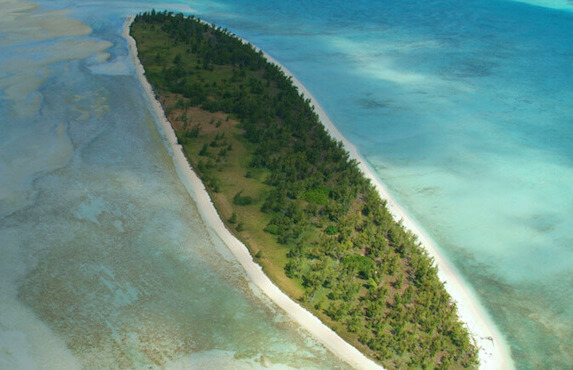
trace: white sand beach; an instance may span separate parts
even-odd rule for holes
[[[160,121],[160,129],[164,135],[169,150],[180,178],[197,204],[205,221],[226,244],[244,268],[250,280],[254,283],[295,321],[340,358],[355,368],[366,369],[381,368],[341,338],[312,314],[303,308],[278,289],[263,272],[261,267],[255,263],[245,246],[229,232],[220,218],[203,184],[190,167],[177,140],[174,132],[144,75],[144,70],[138,59],[135,42],[129,34],[129,27],[134,18],[129,18],[124,25],[123,35],[128,40],[130,51],[136,67],[138,76]],[[418,236],[418,239],[434,259],[439,269],[439,277],[445,284],[446,289],[456,302],[461,320],[465,322],[480,349],[481,369],[505,369],[513,367],[509,348],[473,292],[459,275],[454,268],[438,251],[431,239],[424,234],[422,229],[392,200],[384,186],[365,163],[354,146],[341,135],[311,94],[292,74],[269,55],[265,54],[268,60],[280,66],[287,75],[291,76],[293,81],[306,98],[310,99],[323,124],[334,138],[343,142],[351,157],[359,161],[361,171],[373,182],[383,199],[387,200],[388,208],[396,220],[402,220],[404,225]]]
[[[130,18],[124,25],[123,35],[128,40],[130,49],[137,71],[138,76],[161,123],[160,127],[169,145],[169,149],[179,176],[192,197],[196,202],[204,220],[217,234],[225,243],[245,270],[249,279],[257,286],[274,302],[280,307],[297,323],[341,359],[353,367],[361,369],[379,369],[379,366],[341,338],[334,332],[308,311],[303,308],[276,287],[264,273],[259,265],[255,263],[246,246],[231,234],[220,218],[203,184],[193,171],[184,155],[181,147],[177,142],[176,136],[152,90],[151,86],[145,78],[143,68],[137,57],[137,51],[134,39],[129,34],[129,27],[134,18]]]
[[[434,260],[439,270],[438,275],[441,281],[445,283],[445,288],[457,304],[458,314],[474,338],[479,349],[480,369],[502,369],[515,368],[510,353],[509,347],[485,310],[481,305],[472,288],[468,286],[452,264],[440,253],[435,243],[423,230],[392,198],[382,183],[361,157],[357,149],[339,132],[310,92],[301,84],[291,72],[263,51],[266,58],[273,63],[279,66],[290,77],[301,93],[310,100],[323,125],[325,126],[332,137],[343,142],[345,149],[350,153],[350,157],[359,161],[359,167],[366,177],[370,179],[375,186],[381,197],[387,201],[387,208],[397,221],[402,220],[402,224],[416,235],[423,246]]]

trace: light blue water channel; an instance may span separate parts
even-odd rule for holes
[[[1,121],[8,134],[3,139],[3,157],[15,153],[11,162],[5,160],[2,189],[12,197],[0,207],[9,211],[23,204],[31,206],[3,220],[2,237],[23,239],[19,235],[45,236],[34,225],[23,235],[20,226],[45,224],[38,202],[48,189],[67,189],[60,181],[67,181],[81,189],[100,177],[92,167],[73,167],[90,163],[85,157],[108,166],[126,146],[135,152],[121,166],[138,158],[137,168],[151,166],[152,160],[139,153],[144,141],[124,140],[112,135],[116,142],[92,141],[106,125],[102,123],[80,126],[79,122],[113,122],[105,117],[131,116],[147,108],[120,110],[133,105],[126,97],[141,94],[133,81],[133,70],[124,62],[127,52],[120,36],[121,16],[148,7],[181,9],[223,26],[258,45],[290,69],[313,94],[336,125],[357,148],[403,207],[426,229],[474,288],[511,346],[518,368],[567,368],[573,364],[570,348],[573,341],[573,237],[573,74],[569,73],[573,56],[573,14],[570,2],[541,0],[519,2],[498,0],[480,1],[250,1],[183,1],[178,4],[131,2],[45,2],[45,6],[75,9],[68,16],[94,28],[91,34],[80,37],[82,46],[61,45],[58,50],[76,50],[77,62],[43,65],[49,55],[33,50],[76,39],[63,37],[28,41],[17,40],[9,45],[0,37],[4,53],[0,54],[3,96],[0,105],[4,117],[13,110],[28,114],[39,100],[41,108],[24,124],[15,119]],[[74,198],[70,189],[50,206],[73,214],[58,221],[67,229],[80,214],[79,222],[95,226],[105,214],[112,224],[124,228],[124,219],[114,219],[109,196]],[[104,66],[89,51],[104,48],[112,56]],[[185,231],[188,220],[176,213],[168,219]],[[14,77],[26,80],[29,92],[11,88]],[[7,63],[23,66],[16,58],[25,55],[29,68],[6,68]],[[79,183],[69,180],[83,171],[94,176]],[[157,195],[139,181],[133,180],[142,192]],[[17,164],[22,160],[35,164],[30,171]],[[14,262],[30,257],[18,249]],[[150,173],[146,181],[163,184]],[[117,73],[121,76],[101,75],[97,72]],[[118,88],[118,79],[130,81]],[[93,84],[91,90],[82,87],[88,81]],[[73,87],[84,94],[72,95]],[[127,129],[117,125],[117,134]],[[114,46],[99,44],[104,39]],[[81,34],[86,31],[76,27],[75,32]]]

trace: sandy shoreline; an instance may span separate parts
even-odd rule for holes
[[[290,77],[301,93],[310,100],[322,122],[332,137],[343,142],[345,149],[350,153],[350,157],[357,160],[360,168],[364,175],[372,181],[381,197],[387,201],[387,207],[396,221],[402,220],[403,225],[414,233],[423,246],[434,259],[439,270],[438,275],[441,281],[445,283],[445,288],[457,304],[459,317],[466,325],[476,342],[479,349],[480,369],[506,369],[515,367],[513,363],[508,345],[481,304],[473,291],[463,279],[452,264],[439,253],[435,243],[423,230],[391,197],[387,190],[371,169],[361,157],[358,151],[337,129],[312,95],[296,78],[291,72],[263,51],[266,58],[273,63],[279,66]]]
[[[337,356],[355,368],[366,369],[379,369],[379,366],[341,338],[334,332],[308,311],[303,308],[276,287],[264,273],[259,265],[255,263],[246,246],[236,239],[225,226],[218,214],[203,184],[193,171],[184,155],[181,147],[177,142],[176,136],[162,109],[161,104],[156,100],[152,89],[144,75],[144,70],[137,57],[137,51],[134,39],[129,34],[129,27],[134,18],[130,17],[124,24],[123,35],[129,42],[129,47],[137,72],[138,77],[148,96],[154,110],[161,124],[161,129],[169,145],[170,154],[173,159],[177,173],[192,197],[196,202],[206,224],[213,229],[228,247],[245,270],[249,279],[261,289],[263,293],[267,296],[281,308],[295,321],[303,328],[309,332],[320,342]]]
[[[317,318],[292,300],[278,289],[263,272],[261,267],[254,262],[247,248],[229,232],[220,218],[203,184],[192,170],[184,155],[173,130],[144,75],[144,70],[138,59],[135,42],[129,34],[129,27],[134,17],[130,17],[124,24],[123,35],[129,42],[129,47],[137,72],[138,77],[147,94],[155,112],[161,124],[160,128],[168,145],[169,153],[173,159],[177,172],[183,183],[195,201],[207,225],[212,228],[225,243],[245,270],[250,280],[254,283],[274,302],[299,324],[341,359],[356,368],[379,368],[379,366],[341,338]],[[481,369],[504,369],[513,367],[513,362],[511,358],[509,348],[474,294],[451,264],[440,255],[433,241],[423,233],[421,228],[394,202],[382,184],[360,156],[356,148],[342,136],[310,93],[291,73],[273,58],[265,53],[265,57],[283,70],[298,88],[312,103],[323,124],[334,138],[342,141],[350,156],[360,162],[359,166],[364,174],[376,187],[382,198],[387,200],[389,210],[396,220],[403,220],[404,226],[414,232],[429,254],[434,258],[439,269],[439,278],[445,282],[445,288],[456,302],[461,320],[465,322],[480,349]]]

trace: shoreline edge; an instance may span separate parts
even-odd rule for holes
[[[205,187],[195,173],[184,155],[181,147],[177,142],[176,136],[160,104],[156,99],[151,86],[145,77],[144,70],[137,56],[137,50],[135,41],[129,34],[129,28],[135,17],[131,16],[124,22],[123,35],[128,42],[130,52],[137,72],[137,76],[145,91],[160,124],[158,128],[162,133],[178,174],[185,187],[196,203],[206,225],[214,231],[227,246],[244,269],[249,280],[253,283],[272,301],[303,329],[309,333],[336,356],[354,368],[365,369],[380,369],[381,367],[344,340],[312,314],[290,298],[271,282],[262,269],[253,259],[246,246],[239,241],[225,226],[214,206]]]
[[[333,138],[342,142],[344,147],[350,154],[350,158],[358,161],[358,166],[366,178],[370,179],[381,197],[387,201],[387,208],[396,221],[402,221],[403,226],[415,234],[422,246],[434,260],[438,268],[438,276],[444,284],[446,290],[450,295],[457,306],[458,316],[468,329],[479,350],[480,369],[502,369],[515,368],[510,352],[509,346],[493,322],[473,290],[447,258],[439,253],[436,242],[432,240],[414,220],[391,196],[381,180],[376,176],[373,170],[361,156],[356,147],[341,134],[309,91],[290,71],[271,56],[263,51],[265,58],[280,67],[304,96],[309,99],[319,117],[321,122]]]
[[[136,70],[137,77],[145,91],[158,121],[158,128],[162,134],[164,142],[173,161],[177,173],[188,192],[195,201],[207,227],[212,229],[227,246],[244,269],[249,279],[269,298],[282,309],[298,324],[343,361],[356,368],[365,369],[377,369],[381,367],[343,339],[311,313],[295,302],[270,281],[261,268],[253,259],[246,246],[230,233],[219,216],[203,184],[195,173],[185,157],[172,128],[145,75],[144,69],[138,58],[135,40],[129,34],[129,28],[135,16],[131,16],[124,22],[122,35],[128,41],[130,54]],[[459,318],[467,327],[479,350],[480,369],[498,369],[515,368],[510,353],[509,347],[476,296],[474,291],[463,279],[452,264],[439,252],[435,242],[423,232],[422,228],[394,201],[381,181],[375,176],[374,172],[361,157],[357,149],[337,129],[316,100],[292,73],[272,57],[263,51],[265,57],[269,62],[278,66],[292,81],[304,97],[310,100],[323,125],[334,139],[341,141],[351,157],[359,162],[358,166],[366,178],[370,179],[381,197],[387,201],[387,208],[396,221],[402,220],[403,226],[418,236],[418,240],[438,267],[438,276],[456,304]],[[249,42],[241,38],[244,43]],[[254,46],[257,51],[261,50]]]

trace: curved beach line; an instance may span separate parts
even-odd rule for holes
[[[446,289],[456,303],[459,317],[466,325],[479,349],[480,369],[506,369],[515,367],[513,362],[508,344],[503,337],[480,302],[472,288],[466,283],[457,270],[438,249],[437,245],[417,223],[408,215],[406,211],[395,202],[382,182],[361,157],[356,147],[347,140],[338,130],[315,99],[293,74],[276,60],[263,51],[263,53],[268,60],[281,68],[290,77],[301,93],[310,100],[322,123],[333,138],[341,141],[351,157],[359,162],[359,167],[365,176],[372,181],[381,197],[387,201],[387,208],[396,221],[402,221],[403,226],[413,232],[417,237],[422,246],[435,261],[438,268],[438,276],[444,283]]]
[[[281,308],[297,323],[337,356],[355,368],[364,369],[378,369],[381,367],[341,338],[336,333],[321,322],[318,318],[292,300],[270,281],[259,265],[255,263],[246,246],[230,233],[219,216],[203,184],[192,169],[184,155],[182,148],[177,142],[176,136],[160,104],[156,99],[152,88],[144,76],[144,70],[137,56],[137,50],[135,41],[129,34],[129,28],[135,17],[131,17],[124,23],[123,36],[128,40],[130,52],[137,71],[137,75],[148,97],[160,123],[159,128],[163,133],[177,172],[184,185],[191,196],[196,201],[199,210],[207,226],[213,229],[228,247],[245,270],[249,279],[261,289],[265,295]]]

